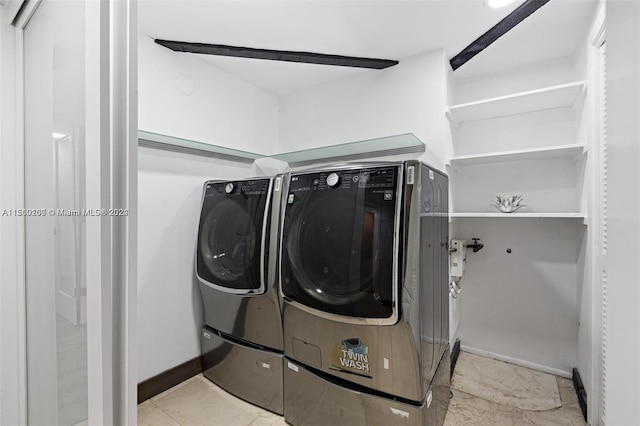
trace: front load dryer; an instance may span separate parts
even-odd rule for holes
[[[320,168],[285,174],[280,270],[285,352],[284,385],[284,409],[286,421],[294,425],[367,425],[382,424],[439,425],[443,423],[449,399],[448,256],[448,181],[445,175],[417,161]]]
[[[276,280],[276,262],[278,219],[281,207],[279,185],[274,186],[273,177],[238,181],[207,181],[204,186],[196,254],[196,272],[204,304],[205,324],[202,333],[203,375],[229,392],[249,402],[279,414],[283,414],[283,338],[280,308]]]

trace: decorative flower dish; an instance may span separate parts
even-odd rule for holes
[[[495,198],[495,203],[491,205],[503,213],[512,213],[516,211],[520,208],[526,206],[521,203],[524,197],[516,195],[497,195]]]

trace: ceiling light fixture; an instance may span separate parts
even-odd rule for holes
[[[485,4],[490,7],[493,8],[500,8],[508,5],[514,2],[516,0],[485,0]]]

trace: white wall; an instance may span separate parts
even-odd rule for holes
[[[459,335],[461,318],[461,308],[460,301],[464,294],[454,295],[450,290],[449,295],[449,343],[452,350],[455,342],[460,336]],[[454,238],[459,239],[461,234],[458,225],[459,221],[454,221],[449,224],[449,237],[450,239]],[[469,240],[468,243],[471,244],[473,240]]]
[[[453,201],[453,210],[457,212],[496,212],[495,208],[490,205],[497,194],[522,194],[525,206],[519,212],[579,212],[579,207],[576,183],[579,163],[570,159],[545,160],[521,162],[517,164],[511,163],[487,164],[463,167],[458,170],[451,170],[450,176],[451,186],[457,189],[457,194]]]
[[[3,363],[3,347],[2,343],[3,329],[0,328],[0,383],[2,383]],[[3,86],[3,77],[5,73],[2,66],[0,66],[0,99],[4,99]],[[2,419],[2,401],[3,387],[0,385],[0,423]],[[4,47],[4,43],[0,42],[0,57],[2,60],[0,63],[5,63],[3,54],[5,49]],[[5,4],[0,4],[0,24],[4,29],[4,15],[2,11],[2,7]],[[0,117],[3,117],[4,109],[5,109],[4,102],[0,102]],[[3,140],[4,139],[2,118],[0,120],[0,134]],[[0,185],[0,206],[3,206],[3,191]],[[1,262],[0,264],[0,283],[2,282],[3,270],[4,268]],[[0,151],[0,171],[3,164],[3,154],[1,149]],[[0,287],[0,312],[2,309],[2,295],[3,291]],[[3,237],[3,230],[2,221],[0,221],[0,237]],[[2,249],[0,247],[0,254],[2,253]],[[0,41],[4,38],[0,36]]]
[[[537,89],[543,87],[567,83],[575,81],[581,77],[574,68],[574,56],[569,56],[538,63],[505,69],[485,74],[481,74],[457,81],[457,89],[454,101],[458,104],[530,90]]]
[[[139,129],[160,134],[169,135],[236,149],[266,154],[275,153],[278,141],[278,100],[276,96],[208,64],[191,54],[178,53],[156,44],[147,35],[139,34]]]
[[[495,152],[545,147],[578,143],[585,143],[584,139],[579,139],[574,112],[567,108],[547,110],[523,114],[511,115],[489,119],[466,122],[455,130],[456,134],[454,151],[457,156],[477,154],[487,152]],[[537,122],[536,126],[529,125],[533,120]],[[490,138],[481,136],[491,134]]]
[[[451,349],[459,337],[460,313],[459,295],[455,297],[450,290],[449,295],[449,336]],[[445,159],[453,157],[456,152],[454,141],[458,142],[459,136],[455,127],[448,119],[444,129],[443,152]],[[444,65],[447,84],[446,101],[447,106],[455,104],[455,98],[457,90],[457,81],[449,63],[445,61]],[[456,197],[456,195],[452,185],[452,181],[450,171],[446,170],[449,174],[449,204],[448,206],[449,212],[453,212],[453,202]],[[458,235],[458,229],[455,221],[449,223],[449,239],[453,238]]]
[[[229,179],[253,176],[257,173],[253,166],[144,148],[139,149],[138,201],[138,364],[138,382],[142,381],[196,357],[201,354],[200,329],[204,322],[201,296],[194,273],[195,251],[203,185],[207,179]]]
[[[574,69],[588,84],[584,107],[579,112],[578,140],[585,141],[588,147],[588,158],[584,167],[585,179],[578,179],[584,183],[580,193],[581,211],[586,211],[588,227],[579,252],[579,265],[584,266],[578,269],[578,281],[584,284],[578,287],[578,326],[576,366],[580,374],[587,393],[588,419],[593,423],[600,417],[601,405],[602,380],[601,357],[601,293],[597,257],[601,250],[599,238],[600,216],[599,173],[600,155],[599,151],[598,130],[599,95],[598,56],[597,48],[593,45],[603,19],[603,6],[601,2],[588,34],[585,34],[581,49],[576,52]]]
[[[640,425],[640,300],[640,217],[638,213],[640,209],[640,128],[638,118],[640,114],[640,2],[608,0],[606,6],[607,104],[608,214],[607,251],[605,266],[607,271],[606,298],[607,307],[604,368],[605,374],[604,399],[604,423],[610,425]]]
[[[455,237],[471,242],[474,237],[480,238],[485,247],[476,253],[467,251],[467,270],[461,281],[462,292],[458,300],[461,317],[459,336],[464,349],[512,358],[522,364],[536,365],[567,376],[576,363],[578,309],[577,302],[577,271],[578,251],[583,225],[562,219],[477,218],[455,220]]]
[[[205,180],[247,177],[264,174],[264,170],[256,166],[141,148],[139,154],[138,336],[139,382],[200,355],[200,328],[204,322],[201,298],[194,276],[194,259],[202,186]],[[222,71],[191,55],[176,53],[154,43],[148,36],[139,35],[139,129],[147,131],[209,143],[230,148],[266,154],[275,153],[278,141],[278,100],[276,96]],[[277,170],[277,165],[266,165],[269,171]],[[191,83],[194,91],[186,90]]]
[[[443,140],[446,122],[443,112],[446,101],[445,55],[441,49],[400,61],[398,65],[380,71],[366,70],[357,76],[320,84],[286,95],[280,99],[280,136],[279,151],[284,152],[312,148],[412,132],[427,145],[428,151],[422,159],[437,168],[443,169]]]

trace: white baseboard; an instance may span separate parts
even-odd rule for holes
[[[554,368],[524,360],[503,355],[463,345],[461,345],[461,351],[494,359],[532,369],[567,378],[572,378],[572,372]]]

